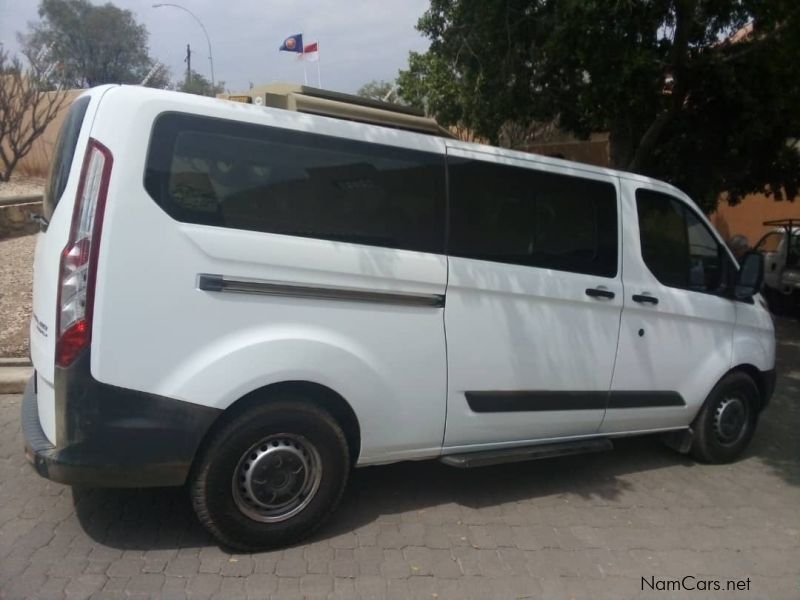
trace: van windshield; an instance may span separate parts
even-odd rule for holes
[[[50,219],[66,187],[74,156],[79,135],[86,111],[90,100],[90,96],[84,96],[73,102],[65,117],[56,142],[49,173],[43,197],[43,212],[46,219]]]

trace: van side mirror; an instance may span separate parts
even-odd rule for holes
[[[738,272],[734,290],[734,297],[739,300],[745,300],[750,298],[760,291],[762,285],[764,274],[764,258],[762,254],[757,252],[749,252],[741,259],[740,268]]]

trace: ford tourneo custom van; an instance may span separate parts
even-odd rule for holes
[[[459,468],[607,449],[614,437],[658,433],[672,446],[708,463],[732,461],[746,448],[775,385],[773,322],[758,292],[764,272],[760,255],[747,255],[740,268],[696,204],[674,187],[645,177],[393,127],[138,87],[106,86],[90,90],[72,103],[57,143],[38,233],[30,343],[35,373],[24,394],[22,420],[28,458],[40,475],[61,483],[98,486],[186,486],[200,521],[223,543],[243,550],[285,545],[309,535],[333,511],[343,494],[351,467],[433,458]]]

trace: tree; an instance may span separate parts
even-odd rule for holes
[[[49,57],[60,65],[58,81],[66,87],[90,87],[106,83],[140,83],[155,62],[149,57],[147,44],[148,33],[144,25],[138,23],[131,11],[121,9],[110,3],[95,5],[88,0],[42,0],[38,10],[41,22],[31,25],[29,33],[20,37],[24,48],[30,53],[31,48],[49,47]]]
[[[18,57],[11,57],[0,46],[0,181],[8,181],[19,161],[29,153],[35,140],[41,135],[63,107],[67,97],[64,90],[48,91],[43,81],[43,72],[34,64],[25,69]]]
[[[800,184],[800,153],[787,140],[800,139],[800,11],[795,0],[627,0],[619,3],[596,0],[432,0],[430,9],[419,19],[418,28],[432,40],[427,54],[410,56],[409,69],[400,75],[400,93],[415,102],[426,101],[445,125],[460,122],[496,143],[510,122],[523,127],[536,123],[556,122],[561,129],[583,138],[596,131],[609,131],[612,166],[666,179],[683,188],[707,209],[712,209],[723,190],[734,204],[747,193],[763,192],[794,199]]]
[[[464,112],[469,100],[462,95],[466,93],[466,88],[457,73],[452,71],[446,57],[430,52],[423,54],[411,52],[409,56],[409,70],[400,72],[398,79],[399,94],[412,106],[436,117],[442,125],[459,126],[468,120]]]
[[[196,73],[195,71],[191,71],[191,75],[190,80],[181,82],[177,87],[178,91],[199,95],[215,97],[219,93],[223,93],[225,82],[223,81],[217,82],[213,89],[210,81],[200,74]]]
[[[356,93],[359,96],[370,99],[381,101],[398,101],[399,99],[396,95],[395,84],[392,82],[373,80],[360,87]]]

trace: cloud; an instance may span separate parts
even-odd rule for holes
[[[324,87],[352,93],[364,83],[374,79],[392,80],[406,64],[409,51],[424,51],[429,44],[413,27],[428,6],[428,0],[268,0],[177,0],[203,21],[211,39],[215,77],[226,82],[226,87],[234,91],[245,90],[250,82],[258,84],[280,81],[303,82],[303,63],[288,53],[280,53],[276,50],[286,36],[302,32],[306,43],[318,41],[320,46],[320,68]],[[208,77],[210,72],[206,39],[201,29],[187,13],[175,8],[152,8],[153,0],[116,0],[113,4],[132,11],[139,22],[145,24],[150,34],[150,54],[168,66],[174,79],[179,79],[185,71],[186,43],[192,47],[192,69]],[[8,49],[17,50],[16,32],[26,30],[28,21],[36,21],[38,3],[32,0],[0,0],[0,40]],[[316,84],[316,65],[308,64],[309,84]]]

